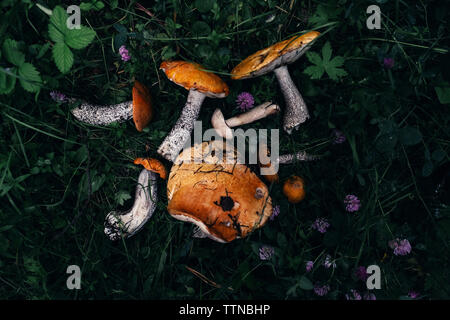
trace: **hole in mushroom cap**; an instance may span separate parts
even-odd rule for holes
[[[234,202],[232,198],[228,196],[221,196],[219,205],[222,209],[224,211],[230,211],[232,210],[234,206]]]

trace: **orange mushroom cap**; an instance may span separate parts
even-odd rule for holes
[[[134,164],[141,165],[143,165],[145,169],[159,174],[160,178],[164,179],[164,181],[167,177],[167,171],[165,167],[159,160],[151,158],[137,158],[134,160]]]
[[[148,124],[152,120],[153,116],[153,111],[150,94],[148,88],[146,87],[138,81],[135,81],[132,91],[133,103],[133,120],[135,124],[136,129],[141,132]]]
[[[223,142],[216,141],[212,142],[203,142],[181,152],[175,161],[171,169],[167,186],[168,210],[172,217],[182,221],[187,221],[195,224],[213,240],[221,242],[229,242],[237,238],[243,238],[266,223],[272,212],[272,203],[267,186],[244,164],[237,164],[237,150],[227,150],[218,145]],[[226,163],[218,158],[223,151],[223,159],[230,159]],[[195,161],[196,157],[203,158],[199,163]],[[212,147],[214,151],[214,156],[210,152]]]
[[[306,194],[305,192],[304,185],[304,180],[300,177],[293,175],[286,180],[283,186],[283,192],[284,194],[287,198],[290,203],[298,203],[304,199]]]
[[[259,51],[249,56],[236,66],[231,72],[231,78],[235,80],[248,78],[253,76],[254,73],[261,72],[254,75],[261,75],[271,71],[274,68],[271,68],[272,63],[275,63],[277,59],[300,48],[303,48],[320,35],[320,33],[316,31],[312,31],[300,36],[294,36],[286,40],[277,43]],[[281,66],[283,61],[278,61]]]
[[[202,70],[204,67],[196,63],[184,61],[163,61],[160,66],[160,67],[165,73],[168,79],[183,87],[188,90],[195,89],[210,97],[218,97],[222,98],[227,96],[229,93],[229,89],[226,83],[219,77],[213,73]]]

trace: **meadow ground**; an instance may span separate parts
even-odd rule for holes
[[[81,3],[81,29],[69,32],[59,28],[65,21],[64,15],[49,17],[51,10],[65,9],[72,2],[42,1],[39,6],[30,1],[3,0],[0,5],[0,115],[0,200],[0,297],[4,299],[340,299],[352,298],[401,299],[444,299],[450,297],[450,231],[449,191],[450,110],[449,8],[444,1],[388,1],[204,0],[200,1],[158,0],[140,5],[134,1],[88,1]],[[159,157],[156,150],[180,114],[188,92],[168,80],[158,68],[162,60],[177,59],[197,61],[229,83],[230,95],[225,99],[206,99],[199,118],[207,125],[215,108],[220,107],[227,118],[240,113],[235,101],[241,92],[251,93],[256,104],[274,100],[284,109],[284,99],[273,73],[250,80],[234,81],[228,76],[231,69],[249,55],[276,42],[313,29],[323,34],[305,56],[288,67],[311,112],[311,118],[290,136],[280,130],[280,153],[303,150],[324,156],[320,161],[296,163],[280,167],[280,182],[269,185],[274,204],[279,206],[279,215],[249,237],[225,245],[205,239],[192,239],[193,226],[174,219],[166,212],[167,198],[163,191],[153,217],[134,238],[111,243],[102,231],[105,215],[114,208],[125,209],[132,205],[137,176],[141,169],[131,162],[135,157]],[[137,132],[132,121],[102,127],[88,125],[75,120],[69,110],[75,105],[61,100],[64,96],[82,98],[103,105],[129,100],[134,79],[146,84],[152,94],[155,118],[143,132]],[[282,192],[282,183],[294,173],[306,181],[306,199],[298,204],[289,204]],[[361,267],[379,265],[381,272],[381,289],[368,292]],[[81,290],[67,290],[67,266],[78,265],[82,270]],[[381,10],[380,29],[368,29],[366,8],[375,3]],[[282,113],[250,125],[254,128],[281,129]],[[265,246],[274,248],[270,259],[261,260],[260,249]],[[347,195],[355,195],[361,203],[349,207],[343,202]],[[159,189],[165,190],[166,181],[159,181]]]

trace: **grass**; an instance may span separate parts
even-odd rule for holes
[[[406,299],[410,290],[419,291],[421,299],[449,299],[450,293],[449,236],[450,232],[449,189],[449,105],[448,13],[444,4],[437,1],[406,3],[402,1],[377,1],[382,11],[382,29],[369,31],[365,26],[367,1],[342,0],[337,8],[334,1],[241,1],[237,0],[173,1],[158,0],[145,11],[138,9],[133,1],[103,1],[104,8],[82,11],[82,24],[96,31],[95,39],[84,49],[74,50],[74,64],[68,73],[60,74],[51,54],[52,42],[48,34],[48,16],[36,6],[16,1],[4,1],[1,6],[0,43],[9,38],[18,41],[21,50],[42,76],[39,92],[27,92],[18,81],[10,94],[1,94],[0,196],[0,298],[8,299],[344,299],[351,289],[366,293],[365,283],[354,278],[355,267],[380,265],[382,288],[374,292],[378,299]],[[192,238],[192,225],[175,220],[166,212],[167,198],[163,191],[153,217],[135,237],[114,244],[103,233],[104,218],[110,210],[130,208],[139,168],[132,164],[134,157],[158,157],[156,150],[178,117],[187,95],[186,91],[170,82],[157,68],[163,59],[195,60],[219,75],[230,85],[230,95],[225,99],[206,99],[200,117],[205,127],[215,108],[220,107],[227,117],[240,113],[235,107],[236,96],[243,91],[251,92],[257,104],[270,100],[285,105],[274,74],[243,81],[232,81],[228,76],[231,69],[249,54],[300,32],[318,28],[324,34],[309,51],[322,55],[322,48],[329,42],[333,57],[342,57],[345,75],[335,78],[326,71],[320,77],[302,72],[313,65],[306,55],[289,67],[291,76],[300,89],[311,111],[311,118],[290,136],[280,130],[280,153],[303,150],[324,155],[322,160],[282,166],[279,173],[282,182],[295,173],[306,180],[307,199],[296,205],[288,203],[282,192],[282,183],[269,185],[274,203],[280,206],[280,215],[247,238],[224,245],[209,240]],[[156,117],[142,133],[137,132],[131,121],[106,127],[91,126],[76,121],[69,112],[72,105],[53,102],[49,94],[53,89],[103,105],[129,100],[134,79],[146,84],[151,91]],[[68,290],[66,268],[75,264],[82,269],[82,290]],[[387,244],[394,238],[409,239],[413,251],[407,256],[396,256]],[[361,201],[361,209],[356,213],[347,213],[343,201],[347,194],[356,194]],[[256,128],[281,129],[282,114],[251,124]],[[327,218],[331,226],[324,235],[310,228],[316,217]],[[273,259],[261,261],[257,252],[262,245],[275,247]],[[332,131],[335,127],[346,135],[345,143],[334,145]],[[325,297],[318,297],[311,288],[324,284],[331,286]],[[122,62],[117,49],[125,44],[132,58],[127,62]],[[0,66],[3,73],[13,68],[2,53]],[[337,266],[327,269],[322,265],[328,254]],[[384,58],[394,58],[394,68],[383,67]],[[315,261],[314,270],[306,273],[305,262]],[[46,1],[45,7],[52,9],[60,2]],[[160,181],[159,188],[165,190],[165,182]]]

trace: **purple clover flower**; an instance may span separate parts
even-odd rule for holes
[[[328,220],[324,218],[317,218],[314,223],[313,223],[311,227],[321,233],[325,233],[330,225],[328,222]]]
[[[328,293],[330,289],[329,285],[325,285],[321,286],[317,284],[316,284],[314,288],[314,290],[315,294],[319,296],[323,296],[327,294]]]
[[[394,59],[389,57],[385,57],[383,60],[383,64],[384,68],[389,69],[393,68],[393,67],[395,63]]]
[[[363,297],[364,300],[376,300],[376,298],[375,294],[367,292],[366,292]]]
[[[351,212],[355,212],[359,210],[361,205],[360,202],[360,200],[354,195],[347,195],[344,200],[344,204],[346,204],[346,211]]]
[[[408,297],[412,299],[414,299],[418,298],[420,294],[419,293],[419,292],[412,290],[411,289],[408,293]]]
[[[122,45],[119,49],[119,54],[121,55],[121,59],[124,61],[129,61],[131,58],[129,54],[129,51],[126,49],[125,45]]]
[[[252,95],[250,93],[246,92],[241,92],[237,97],[236,103],[238,108],[242,111],[246,111],[252,108],[254,104],[254,99]]]
[[[346,141],[346,137],[342,131],[335,129],[332,132],[334,139],[333,144],[341,144]]]
[[[261,260],[270,260],[272,257],[274,253],[274,248],[267,246],[261,246],[259,250],[259,256]]]
[[[306,271],[309,272],[312,270],[314,266],[314,262],[312,261],[307,261],[306,264]]]
[[[362,299],[361,295],[356,291],[358,290],[352,289],[350,290],[350,294],[346,294],[345,296],[347,300],[362,300]]]
[[[67,101],[67,97],[63,93],[56,91],[51,91],[50,94],[51,98],[56,102],[58,102],[63,103]]]
[[[280,207],[281,206],[277,205],[273,207],[272,213],[269,219],[272,221],[279,215],[280,211]]]
[[[401,240],[398,238],[391,240],[388,244],[390,248],[394,250],[394,252],[393,250],[394,255],[399,255],[403,256],[408,254],[411,252],[412,248],[410,242],[406,239]]]
[[[355,274],[355,275],[358,279],[362,281],[366,281],[368,277],[367,271],[365,266],[359,266],[356,271]]]

